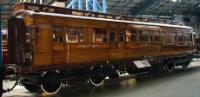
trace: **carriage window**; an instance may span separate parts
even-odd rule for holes
[[[117,31],[118,33],[118,42],[123,42],[125,39],[125,31]]]
[[[82,32],[82,29],[77,27],[67,27],[66,40],[67,43],[79,43],[77,42],[83,43],[84,41],[84,32]]]
[[[193,38],[191,37],[193,37],[191,33],[189,35],[190,40],[189,38],[190,42],[192,42]]]
[[[136,42],[137,40],[137,31],[135,30],[128,30],[126,34],[127,38],[127,42]]]
[[[147,33],[149,39],[147,40],[150,41],[150,42],[154,40],[154,33],[151,31],[150,31],[148,32]]]
[[[177,32],[177,37],[178,41],[183,41],[183,36],[181,32],[179,32],[178,34]]]
[[[166,34],[166,32],[161,32],[161,36],[160,34],[162,42],[165,42]]]
[[[189,33],[184,33],[183,35],[184,41],[189,41],[190,39],[189,40],[190,36],[189,38]]]
[[[95,42],[97,43],[101,43],[109,41],[108,40],[107,33],[106,29],[95,29]]]
[[[155,40],[156,41],[160,41],[160,32],[154,32]]]
[[[174,43],[176,39],[176,33],[174,32],[170,32],[168,38],[169,38],[169,42],[170,42]]]
[[[142,41],[147,41],[148,39],[147,33],[148,32],[139,30],[139,40]]]
[[[110,42],[121,42],[125,41],[125,30],[112,30],[109,34],[110,38]]]
[[[64,36],[65,33],[64,26],[53,26],[53,35],[52,35],[54,43],[55,42],[62,42],[60,43],[65,42],[65,34]]]
[[[116,36],[115,32],[110,32],[109,34],[110,38],[110,42],[115,42],[116,40]]]

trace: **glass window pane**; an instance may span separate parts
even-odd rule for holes
[[[66,38],[67,42],[68,43],[77,43],[78,41],[78,39],[77,32],[75,32],[72,30],[68,30],[68,33],[66,34],[67,36],[67,40]]]
[[[147,41],[148,39],[147,32],[145,31],[139,30],[139,40],[142,41]]]
[[[190,42],[192,42],[192,35],[191,32],[189,38],[190,36]]]
[[[177,33],[178,41],[183,41],[183,37],[182,32],[179,32]]]
[[[148,41],[151,41],[149,42],[154,41],[154,33],[151,31],[146,32],[149,34],[147,34],[149,39]]]
[[[189,41],[189,33],[184,33],[184,41]]]
[[[83,28],[75,27],[67,27],[66,40],[67,43],[76,43],[80,42],[80,43],[84,42],[84,33],[82,29]]]
[[[155,40],[156,41],[160,41],[160,32],[154,32]]]
[[[161,38],[162,42],[165,42],[166,40],[165,41],[166,37],[166,32],[161,32]]]
[[[113,30],[109,33],[110,37],[110,42],[125,42],[125,30]]]
[[[116,41],[115,36],[116,38],[115,33],[116,32],[110,32],[109,34],[110,38],[110,42],[115,42]]]
[[[53,26],[53,35],[52,35],[54,43],[55,42],[65,42],[65,34],[64,36],[65,33],[64,26]]]
[[[127,38],[127,42],[136,42],[137,40],[137,30],[128,30],[126,34]]]
[[[109,41],[108,40],[107,33],[106,29],[95,29],[95,42],[97,43],[101,43]]]
[[[174,43],[176,40],[176,32],[167,32],[167,34],[166,39],[168,43]]]
[[[123,31],[118,31],[118,42],[122,42],[126,39],[124,39],[125,32]]]

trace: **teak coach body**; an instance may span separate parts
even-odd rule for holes
[[[21,77],[21,82],[28,90],[33,91],[38,90],[38,84],[44,92],[51,94],[58,92],[64,82],[73,82],[77,80],[89,80],[92,84],[97,86],[101,84],[106,76],[110,78],[114,78],[118,77],[118,73],[122,73],[126,72],[133,74],[140,72],[153,70],[160,71],[164,70],[171,71],[177,66],[187,67],[190,62],[192,57],[191,55],[195,52],[194,39],[195,34],[192,28],[185,26],[161,23],[157,23],[149,22],[147,18],[144,22],[135,20],[137,19],[120,16],[75,10],[27,3],[21,3],[14,6],[13,16],[8,20],[8,60],[6,64],[17,64]],[[51,83],[51,87],[47,86]],[[49,79],[52,77],[56,79]]]

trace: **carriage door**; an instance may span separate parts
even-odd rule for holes
[[[63,64],[67,63],[65,61],[65,56],[66,58],[65,53],[65,42],[66,44],[65,39],[66,39],[65,36],[66,36],[65,33],[66,35],[65,30],[65,26],[59,25],[53,25],[52,30],[53,31],[52,36],[52,42],[53,40],[52,45],[52,64]]]
[[[123,58],[125,54],[124,50],[125,48],[125,30],[112,30],[108,33],[110,33],[109,38],[110,36],[110,42],[111,46],[110,44],[111,48],[110,51],[110,55],[111,59],[117,59],[115,58],[119,59]]]

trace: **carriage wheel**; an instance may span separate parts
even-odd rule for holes
[[[97,87],[103,85],[104,83],[104,77],[97,76],[95,77],[91,77],[90,76],[89,81],[92,85]]]
[[[40,87],[43,92],[48,94],[49,95],[53,95],[59,92],[62,87],[62,83],[59,76],[60,73],[57,71],[47,71],[49,72],[44,72],[41,77],[41,83]]]
[[[92,67],[91,67],[90,71],[91,75],[89,79],[89,83],[92,84],[92,85],[97,87],[103,85],[104,84],[104,80],[106,76],[105,75],[103,72],[103,68],[99,67],[94,67],[96,68]]]
[[[175,68],[176,67],[172,64],[166,63],[168,64],[165,64],[164,70],[167,72],[172,72]]]
[[[19,81],[19,75],[18,77],[17,73],[18,75],[17,70],[15,66],[16,65],[11,65],[7,66],[4,70],[4,73],[2,81],[3,81],[2,86],[3,84],[3,90],[7,92],[10,91],[11,91],[15,88]]]
[[[39,87],[35,84],[29,80],[27,79],[23,79],[22,82],[22,84],[28,91],[33,92],[38,92],[39,91]]]

